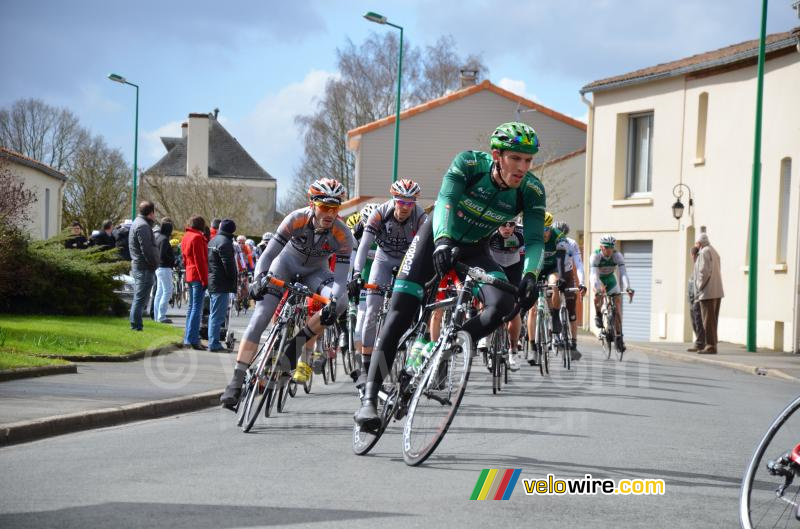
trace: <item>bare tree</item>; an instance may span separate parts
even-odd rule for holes
[[[347,149],[346,135],[349,130],[395,113],[396,107],[397,60],[399,44],[398,36],[393,32],[380,35],[373,33],[358,47],[349,39],[343,49],[337,50],[339,77],[328,81],[324,95],[317,102],[313,114],[297,116],[295,121],[301,126],[304,145],[304,155],[294,181],[285,189],[281,207],[285,211],[305,201],[305,192],[312,178],[326,176],[338,179],[345,185],[349,197],[353,195],[355,184],[353,179],[355,160],[352,152]],[[435,46],[426,48],[426,56],[408,42],[404,42],[401,106],[405,108],[443,95],[460,87],[459,70],[465,66],[478,71],[479,75],[486,75],[488,70],[479,57],[470,56],[462,60],[455,51],[455,40],[451,37],[442,37]],[[313,168],[313,175],[308,174],[308,168]]]
[[[260,210],[259,205],[254,203],[241,185],[235,185],[218,179],[202,177],[197,169],[188,177],[167,177],[162,174],[148,173],[143,174],[140,196],[144,199],[150,199],[155,203],[158,216],[165,215],[171,217],[178,227],[195,214],[203,215],[207,221],[214,217],[234,219],[236,223],[238,232],[252,234],[262,233],[266,226],[268,227],[272,219],[265,223],[257,220],[256,213]]]
[[[14,174],[7,159],[0,157],[0,229],[11,227],[21,228],[32,221],[30,207],[38,200],[35,191],[26,188],[23,181]]]
[[[120,150],[108,147],[102,137],[96,136],[81,146],[73,157],[69,178],[64,193],[64,222],[68,223],[73,220],[78,220],[89,232],[93,229],[98,229],[104,219],[119,220],[124,216],[130,203],[130,190],[131,170],[127,165]]]
[[[0,144],[17,152],[46,164],[62,172],[68,171],[70,163],[82,145],[90,140],[88,131],[80,126],[78,118],[69,110],[51,106],[38,99],[21,99],[13,103],[10,108],[0,109]]]

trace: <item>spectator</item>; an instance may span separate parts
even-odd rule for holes
[[[130,219],[125,219],[120,225],[115,228],[112,232],[119,255],[120,260],[132,261],[129,249],[129,235],[132,222]]]
[[[131,258],[132,275],[134,280],[134,296],[130,314],[131,330],[141,331],[143,329],[142,314],[148,303],[151,289],[155,280],[155,272],[158,262],[158,256],[153,237],[153,226],[155,222],[155,214],[154,203],[147,201],[142,201],[138,209],[139,213],[130,228],[128,245]]]
[[[71,235],[65,240],[64,245],[66,249],[78,249],[80,250],[88,248],[89,242],[87,238],[83,234],[83,230],[81,224],[76,220],[71,223]]]
[[[210,232],[210,234],[209,241],[213,239],[216,235],[220,227],[221,221],[222,220],[216,217],[212,219],[209,232]]]
[[[220,330],[224,322],[229,301],[230,294],[236,292],[237,282],[237,269],[234,257],[233,238],[236,228],[235,221],[226,218],[220,224],[217,234],[208,245],[208,260],[209,278],[208,287],[210,295],[210,312],[208,330],[208,351],[215,352],[226,350],[220,342]]]
[[[112,230],[113,224],[111,220],[105,220],[102,225],[102,230],[98,231],[96,235],[93,231],[91,240],[91,244],[100,248],[100,250],[106,251],[114,248],[116,244],[115,238],[112,234]]]
[[[690,278],[688,286],[688,293],[690,309],[693,330],[696,338],[693,346],[686,351],[690,352],[698,352],[705,348],[705,333],[703,327],[699,300],[697,298],[697,294],[695,284],[695,272],[694,265],[697,259],[699,248],[695,244],[690,251],[693,263],[693,271]]]
[[[204,292],[208,284],[208,243],[203,232],[207,228],[204,218],[198,215],[193,215],[190,219],[181,243],[182,253],[185,269],[185,279],[189,289],[189,301],[183,345],[199,350],[203,350],[200,340],[199,332],[203,308]]]
[[[175,265],[175,255],[170,240],[173,229],[173,224],[170,218],[166,217],[162,219],[160,227],[155,232],[155,242],[158,254],[158,266],[156,270],[157,289],[155,294],[154,309],[155,317],[156,321],[163,323],[171,324],[173,322],[167,316],[167,307],[172,294],[172,283],[173,269]]]
[[[710,245],[707,233],[701,233],[697,238],[698,255],[694,268],[696,294],[699,301],[706,346],[698,353],[703,354],[716,354],[718,341],[717,330],[721,299],[724,295],[721,274],[720,258],[718,252]]]
[[[202,232],[207,244],[211,239],[211,235],[210,228],[206,225],[203,229],[204,230]]]

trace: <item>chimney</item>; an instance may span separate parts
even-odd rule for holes
[[[470,69],[460,69],[460,83],[462,89],[467,87],[476,85],[477,83],[478,70]]]
[[[219,113],[219,108],[215,108],[213,112],[214,117],[215,121],[218,117]]]
[[[208,176],[209,140],[209,131],[210,125],[209,114],[203,113],[191,113],[188,120],[187,149],[187,163],[186,172],[187,176],[192,175],[196,172],[201,176],[207,178]]]
[[[187,122],[183,122],[181,125],[181,136],[182,138],[186,138],[188,133],[188,124]]]

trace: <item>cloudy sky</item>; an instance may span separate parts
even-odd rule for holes
[[[500,12],[498,0],[379,1],[309,0],[281,1],[139,0],[132,2],[108,0],[0,0],[0,45],[4,51],[0,91],[0,108],[20,98],[37,97],[52,105],[68,107],[79,116],[83,124],[133,159],[133,89],[105,79],[113,71],[140,85],[140,165],[147,168],[166,152],[158,137],[180,135],[180,123],[191,112],[207,112],[219,107],[221,122],[280,184],[289,180],[301,153],[294,115],[308,112],[330,76],[335,75],[336,49],[349,39],[358,44],[371,32],[394,30],[367,22],[360,16],[370,9],[405,27],[405,38],[416,45],[433,44],[442,34],[454,35],[461,54],[481,54],[490,71],[490,81],[578,119],[585,119],[586,109],[578,95],[579,88],[591,81],[759,37],[760,2],[753,0],[563,0],[559,2],[536,0],[509,2],[510,9]],[[773,0],[768,9],[768,33],[786,31],[800,24],[790,0]]]

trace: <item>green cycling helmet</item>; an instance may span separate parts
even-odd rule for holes
[[[490,138],[490,145],[491,149],[507,150],[531,154],[536,154],[539,149],[539,142],[538,137],[533,128],[523,123],[517,122],[509,122],[498,126]]]

